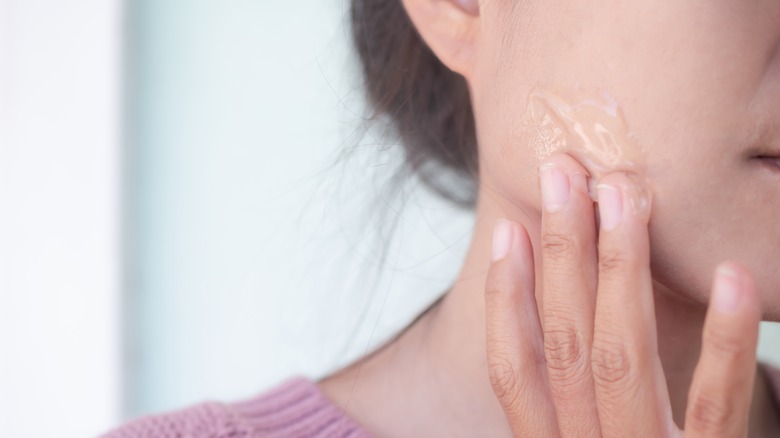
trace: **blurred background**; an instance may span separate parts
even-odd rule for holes
[[[180,407],[207,399],[228,401],[253,396],[292,374],[318,377],[368,352],[398,331],[446,290],[458,269],[468,244],[473,217],[428,193],[414,178],[395,179],[400,151],[384,131],[366,124],[359,77],[350,50],[346,0],[303,0],[292,3],[251,0],[0,0],[0,379],[0,429],[5,437],[91,437],[133,416]],[[777,326],[763,325],[760,357],[780,364],[780,331]]]

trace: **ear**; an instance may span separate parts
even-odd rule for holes
[[[480,19],[480,8],[478,0],[403,0],[404,6],[415,27],[426,43],[444,65],[453,71],[460,74],[468,79],[475,61],[476,47],[478,42]]]

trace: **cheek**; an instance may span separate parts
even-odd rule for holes
[[[495,25],[485,33],[489,42],[480,52],[477,68],[470,82],[478,129],[481,183],[504,203],[538,220],[540,202],[536,171],[541,157],[562,146],[559,140],[567,135],[545,127],[543,120],[530,118],[539,131],[527,130],[529,99],[539,87],[557,87],[558,94],[585,93],[597,98],[606,90],[624,111],[628,131],[638,144],[633,152],[644,150],[645,167],[640,170],[650,183],[653,194],[653,213],[650,226],[654,275],[668,287],[704,304],[708,299],[712,274],[717,264],[728,259],[742,262],[755,272],[766,307],[774,318],[780,317],[780,271],[777,267],[780,226],[771,211],[780,211],[780,196],[759,198],[747,194],[762,190],[760,182],[740,165],[736,147],[744,137],[745,115],[763,74],[767,56],[777,51],[766,35],[778,35],[776,25],[780,12],[780,2],[756,4],[725,0],[721,2],[673,2],[659,6],[652,2],[627,2],[622,12],[587,13],[563,23],[575,14],[551,7],[525,13],[535,20],[515,20],[518,30]],[[596,2],[587,9],[594,11],[608,2]],[[563,99],[582,102],[582,96]],[[548,111],[559,118],[562,112]],[[518,34],[507,40],[507,33]],[[724,12],[727,5],[735,11]]]
[[[664,170],[667,178],[656,179],[654,186],[654,200],[649,227],[651,248],[651,265],[654,279],[676,293],[681,294],[696,302],[705,304],[709,295],[710,279],[716,263],[706,257],[714,252],[717,239],[711,239],[716,227],[712,220],[716,217],[707,209],[718,206],[708,203],[709,194],[702,186],[703,179],[695,171],[684,174],[668,168]]]
[[[528,138],[517,134],[516,127],[520,124],[529,91],[525,83],[517,81],[510,85],[506,75],[499,75],[495,80],[478,82],[472,87],[472,100],[474,105],[479,148],[480,184],[493,196],[498,196],[502,202],[509,207],[518,209],[528,216],[538,213],[541,203],[538,182],[538,161],[535,157]]]
[[[747,267],[754,275],[767,319],[780,320],[780,271],[777,266],[780,254],[780,223],[775,212],[780,211],[780,191],[768,185],[770,178],[747,159],[740,159],[732,149],[731,153],[693,154],[683,155],[675,161],[665,163],[665,174],[654,181],[654,200],[650,226],[653,277],[672,291],[702,304],[707,303],[710,296],[712,277],[717,265],[725,261],[735,261]]]
[[[530,149],[523,139],[504,134],[506,130],[506,126],[500,123],[494,118],[487,116],[483,119],[478,115],[479,134],[478,139],[480,146],[479,150],[480,176],[481,191],[489,193],[500,198],[499,201],[507,207],[517,209],[523,212],[525,216],[534,217],[540,215],[541,198],[538,182],[538,163]]]

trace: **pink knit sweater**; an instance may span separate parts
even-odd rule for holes
[[[232,404],[208,402],[167,414],[151,416],[132,421],[124,426],[103,436],[103,438],[289,438],[297,437],[305,438],[367,438],[371,436],[324,395],[312,381],[296,376],[270,391],[255,398]]]
[[[314,383],[306,379],[298,377],[287,381],[271,391],[253,399],[233,404],[205,403],[172,413],[141,418],[105,435],[104,438],[282,438],[366,438],[372,436],[323,395]],[[774,389],[775,399],[780,407],[780,369],[766,368]]]

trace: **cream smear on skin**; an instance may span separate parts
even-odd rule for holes
[[[601,178],[608,173],[621,171],[633,178],[639,188],[632,206],[635,213],[648,209],[652,200],[645,175],[645,151],[629,129],[622,111],[615,98],[605,92],[598,95],[570,91],[564,94],[537,87],[530,92],[523,124],[523,130],[529,130],[535,156],[539,161],[559,152],[568,154],[581,163],[589,172],[589,184],[591,197],[595,202],[595,188]]]

